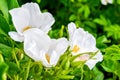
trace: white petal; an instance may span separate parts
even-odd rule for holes
[[[77,53],[73,53],[73,55],[74,55],[78,54],[83,51],[84,53],[84,48],[82,47],[83,45],[84,40],[85,36],[85,31],[81,28],[77,28],[79,29],[72,29],[74,30],[70,29],[69,31],[69,35],[73,35],[69,37],[71,37],[69,41],[70,41],[70,50],[74,50],[73,49],[76,44],[80,49]],[[75,26],[74,23],[73,25]],[[72,27],[72,26],[71,25],[71,27]],[[71,30],[73,31],[70,31]]]
[[[80,28],[75,30],[73,35],[71,39],[71,44],[73,44],[77,45],[75,44],[79,45],[80,48],[83,43],[81,42],[84,42],[85,35],[85,31],[81,28]]]
[[[39,23],[40,26],[39,27],[41,30],[43,30],[44,32],[48,33],[49,30],[51,29],[51,27],[55,21],[54,17],[49,12],[45,12],[41,14],[40,17],[38,17],[38,20],[37,20],[38,22],[35,23]],[[39,21],[38,20],[39,20]]]
[[[103,5],[107,5],[107,0],[101,0],[101,2]]]
[[[24,45],[24,50],[25,52],[30,58],[32,58],[33,60],[35,60],[35,61],[40,61],[42,59],[40,58],[39,54],[41,54],[40,51],[37,47],[36,43],[33,41],[30,42],[29,44],[28,43],[26,43],[26,40]],[[27,45],[28,44],[28,45]]]
[[[32,3],[27,3],[22,6],[22,8],[26,9],[29,13],[30,14],[30,18],[29,22],[30,20],[29,24],[30,26],[35,28],[36,27],[40,27],[41,23],[40,17],[41,19],[42,16],[40,15],[42,15],[38,4],[34,3],[30,2]]]
[[[24,37],[18,34],[17,32],[12,31],[8,33],[10,37],[14,40],[19,42],[23,42],[24,38]]]
[[[40,54],[42,60],[41,60],[44,66],[47,67],[51,67],[56,65],[60,57],[60,54],[57,54],[56,51],[52,51],[52,53],[50,53],[47,55],[51,54],[50,57],[50,62],[49,64],[44,53],[42,54]],[[47,53],[48,53],[48,52],[47,51]]]
[[[57,51],[53,51],[50,57],[50,64],[53,66],[55,66],[57,63],[60,57],[61,56],[57,53],[55,52]]]
[[[92,37],[94,36],[89,33],[87,31],[84,36],[84,41],[81,43],[83,43],[82,47],[86,48],[84,49],[90,52],[94,52],[94,50],[96,47],[96,41],[94,37]]]
[[[46,67],[51,67],[53,66],[49,63],[48,62],[46,58],[46,54],[45,56],[46,52],[42,51],[40,51],[40,56],[39,54],[42,64]]]
[[[28,11],[26,9],[20,8],[15,8],[9,11],[12,17],[12,20],[15,27],[17,31],[20,35],[22,35],[23,29],[28,26],[29,26],[30,15]]]
[[[94,58],[89,60],[85,63],[89,68],[90,70],[95,66],[97,62],[99,62],[103,60],[103,56],[101,52],[99,52],[93,57]]]
[[[47,52],[47,53],[50,57],[50,65],[52,66],[48,66],[47,64],[47,67],[55,66],[56,65],[58,61],[60,56],[63,54],[65,54],[63,53],[67,50],[68,46],[68,42],[67,39],[63,38],[59,38],[61,39],[52,39],[49,49]],[[44,63],[45,65],[46,60]]]
[[[63,53],[67,50],[68,46],[68,42],[66,38],[59,38],[57,41],[57,42],[55,50],[57,53],[58,54],[63,55],[61,54],[65,54]]]
[[[48,12],[41,13],[40,9],[38,4],[34,3],[28,3],[24,5],[21,7],[28,9],[29,12],[31,16],[30,23],[31,26],[34,27],[38,27],[42,30],[47,33],[51,28],[51,27],[55,21],[52,15]]]
[[[44,51],[44,52],[48,51],[50,43],[51,42],[49,36],[39,29],[35,28],[32,28],[24,32],[24,38],[25,36],[24,43],[24,50],[28,56],[35,60],[36,61],[40,60],[39,57],[40,59],[39,55],[41,54],[40,51]]]
[[[68,28],[69,36],[69,40],[71,40],[71,38],[72,38],[74,33],[76,29],[76,25],[72,22],[68,24]]]
[[[32,16],[34,16],[34,14],[41,14],[41,12],[38,4],[36,3],[30,2],[32,3],[27,3],[23,5],[22,4],[22,8],[23,8],[27,9]]]
[[[48,53],[50,56],[52,52],[53,54],[53,51],[57,51],[55,52],[60,55],[65,54],[63,53],[67,50],[68,46],[68,42],[67,39],[63,38],[58,38],[60,39],[52,39],[50,47],[48,51]]]
[[[72,38],[71,39],[71,43],[70,44],[71,48],[69,49],[73,49],[74,45],[75,45],[79,46],[80,50],[81,51],[79,51],[75,54],[79,53],[90,52],[94,52],[94,50],[96,47],[96,41],[94,37],[89,33],[85,31],[81,28],[77,28],[79,29],[76,29],[74,33]]]
[[[113,2],[113,0],[107,0],[108,2],[108,3],[112,4]]]

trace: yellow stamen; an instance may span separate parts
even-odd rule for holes
[[[73,47],[72,53],[73,52],[78,52],[80,49],[80,47],[76,45]]]
[[[24,28],[23,27],[23,32],[31,28],[32,27],[28,26]]]
[[[50,56],[47,54],[45,54],[46,60],[47,58],[48,63],[50,63]]]

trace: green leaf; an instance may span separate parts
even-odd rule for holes
[[[111,25],[107,27],[104,28],[104,29],[107,33],[107,37],[111,37],[117,40],[118,39],[120,39],[120,26],[116,24],[115,25]]]
[[[103,35],[97,38],[97,47],[103,51],[105,50],[106,47],[107,49],[107,44],[104,43],[110,43],[111,41],[107,39],[108,38],[104,35]]]
[[[98,6],[99,6],[100,2],[99,0],[87,0],[88,4],[89,2],[90,7],[94,8]]]
[[[106,48],[104,57],[107,59],[116,60],[120,60],[120,46],[116,45],[113,45],[111,46],[107,48]]]
[[[120,0],[117,0],[117,3],[120,4]]]
[[[42,1],[40,0],[35,0],[39,3]]]
[[[110,72],[116,73],[115,72],[117,69],[119,63],[116,61],[115,61],[108,59],[109,60],[104,60],[102,63],[102,67],[103,67],[105,71]]]
[[[8,69],[8,67],[6,63],[5,64],[2,56],[0,53],[0,80],[6,80],[7,76],[6,77],[6,72]]]
[[[11,54],[12,48],[6,45],[0,43],[0,50],[3,56],[10,58],[12,55]]]
[[[7,1],[9,0],[1,0],[0,1],[0,9],[4,16],[4,17],[8,22],[9,20],[8,7]],[[13,0],[10,0],[11,1]],[[1,21],[1,20],[0,19],[0,21]]]
[[[104,74],[100,71],[96,68],[98,67],[94,67],[93,70],[93,75],[94,73],[93,80],[103,80],[104,78]]]
[[[76,20],[76,16],[77,15],[73,14],[71,16],[70,14],[69,20],[72,21]]]
[[[0,44],[3,44],[9,46],[13,46],[14,44],[14,43],[10,37],[9,38],[7,34],[0,34]]]
[[[82,13],[84,10],[84,6],[83,5],[78,9],[78,13]]]
[[[35,79],[41,78],[40,77],[43,70],[43,65],[39,62],[33,62],[31,66],[30,70],[29,74],[30,72],[30,76],[33,76],[34,80]],[[25,68],[25,70],[26,70],[26,69]],[[24,72],[25,72],[25,71],[24,70]],[[22,75],[22,74],[21,73],[21,75]]]
[[[0,52],[0,62],[4,62],[3,58]]]
[[[70,67],[70,62],[71,61],[67,60],[65,65],[65,69],[68,70]]]
[[[7,62],[8,67],[9,65],[8,74],[12,76],[17,75],[18,72],[20,71],[18,67],[16,66],[18,65],[13,62]]]
[[[19,5],[17,1],[18,0],[8,0],[8,6],[9,10],[14,8],[19,7]]]
[[[90,21],[84,21],[83,23],[88,26],[90,27],[87,27],[92,29],[92,33],[94,28],[95,30],[96,28],[96,24],[94,22]],[[85,28],[86,28],[86,27],[85,26]]]
[[[84,17],[87,18],[88,18],[90,14],[90,10],[89,6],[85,5],[84,8]]]
[[[67,56],[63,58],[61,56],[61,59],[60,66],[64,68],[65,68],[65,67],[67,60]]]
[[[112,60],[108,59],[109,60],[105,60],[102,62],[102,66],[106,72],[111,72],[118,76],[120,79],[120,67],[119,69],[120,65],[119,61]]]
[[[60,37],[64,36],[63,35],[64,30],[64,26],[63,24],[59,32]]]
[[[100,18],[96,18],[92,21],[98,24],[103,26],[107,26],[109,23],[110,25],[110,21],[106,19],[103,15],[100,15]]]
[[[1,34],[5,34],[6,33],[7,35],[10,30],[9,26],[7,22],[3,16],[1,14],[0,17],[0,31],[1,29],[0,33],[1,31],[5,32]]]
[[[8,67],[6,63],[2,62],[0,62],[0,80],[7,80],[6,72],[8,69]]]

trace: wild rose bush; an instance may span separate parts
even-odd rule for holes
[[[1,0],[0,5],[0,80],[65,80],[63,79],[69,80],[73,79],[74,80],[115,80],[120,79],[120,72],[119,68],[120,64],[119,62],[120,58],[119,39],[120,39],[119,14],[120,13],[119,8],[120,1],[118,0],[69,0],[71,1],[66,0],[62,0],[58,1],[50,0],[46,1],[42,0],[25,1],[19,0],[12,0],[8,1],[4,0]]]

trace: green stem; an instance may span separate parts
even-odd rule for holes
[[[81,76],[80,80],[83,80],[83,74],[84,70],[83,69],[83,65],[81,68]]]
[[[20,65],[15,53],[14,49],[13,48],[13,55],[17,65],[20,70]]]
[[[29,61],[26,72],[25,80],[27,80],[27,79],[29,75],[30,66],[31,64],[31,60],[29,60]]]

